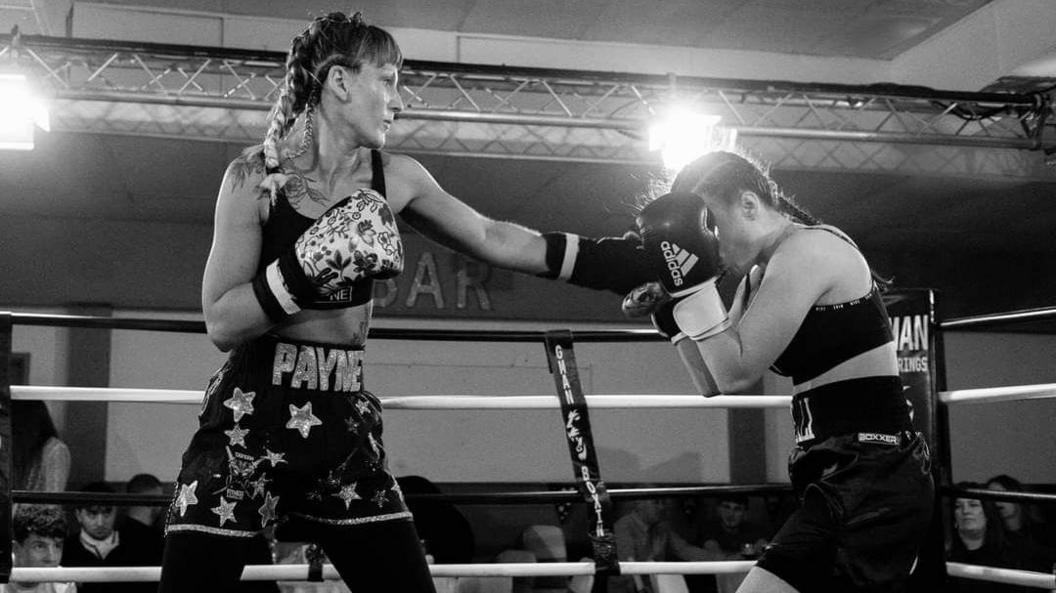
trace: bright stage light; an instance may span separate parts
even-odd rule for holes
[[[696,113],[685,107],[676,105],[669,108],[661,118],[649,127],[649,147],[651,151],[660,150],[665,169],[678,170],[696,158],[708,152],[716,150],[733,150],[736,140],[736,130],[718,126],[719,116]]]
[[[39,127],[46,131],[50,131],[50,122],[48,112],[44,101],[32,91],[25,75],[14,73],[0,73],[0,149],[30,150],[34,148],[34,128]]]

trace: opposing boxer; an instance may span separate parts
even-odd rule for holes
[[[678,174],[669,193],[646,205],[637,220],[647,260],[660,287],[642,287],[628,296],[624,307],[640,311],[653,304],[654,321],[675,340],[696,379],[704,394],[737,393],[758,381],[767,368],[792,378],[794,388],[792,407],[796,442],[790,458],[790,476],[802,505],[780,529],[738,590],[742,592],[896,591],[906,583],[929,523],[934,496],[926,443],[912,427],[898,372],[892,333],[884,305],[868,264],[854,243],[837,228],[818,224],[788,200],[759,166],[736,154],[716,151],[696,160]],[[715,287],[724,266],[748,272],[728,310]]]

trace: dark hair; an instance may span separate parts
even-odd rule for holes
[[[957,499],[976,500],[980,502],[987,522],[984,537],[984,544],[998,550],[1004,549],[1005,543],[1005,533],[1004,524],[993,500],[986,499],[982,500],[974,498],[968,495],[961,495],[953,499],[954,509]],[[967,552],[955,526],[952,536],[952,551],[961,554]],[[977,482],[964,481],[956,484],[955,489],[983,489],[983,485]]]
[[[65,513],[60,507],[53,505],[21,504],[15,506],[14,516],[12,522],[12,529],[13,539],[20,544],[25,542],[29,536],[36,535],[43,537],[63,539],[67,533],[67,526]]]
[[[1024,489],[1021,482],[1014,478],[1006,474],[1001,474],[991,477],[987,482],[987,487],[991,484],[997,484],[1002,486],[1004,490],[1011,492],[1022,492]]]
[[[40,459],[42,449],[49,439],[57,436],[57,431],[45,403],[37,400],[30,401],[14,400],[12,404],[12,416],[11,420],[13,449],[12,460],[12,489],[26,489],[29,476],[34,464]]]
[[[320,91],[331,67],[335,65],[346,66],[357,72],[362,64],[368,62],[378,66],[393,64],[400,68],[403,62],[402,53],[394,38],[383,29],[366,23],[360,11],[348,16],[340,12],[333,12],[313,20],[292,42],[287,56],[284,81],[279,89],[279,95],[271,111],[263,148],[267,174],[265,186],[271,191],[273,200],[277,191],[282,185],[282,177],[277,172],[280,162],[278,143],[301,114],[305,114],[305,130],[299,154],[307,150],[313,138],[311,110],[319,100]]]
[[[89,483],[82,487],[80,491],[86,493],[115,493],[115,489],[105,482],[95,482]],[[115,505],[112,503],[78,502],[72,506],[76,510],[109,509],[114,509]]]
[[[717,495],[716,500],[719,503],[726,502],[730,502],[747,507],[749,504],[749,499],[746,494],[732,493]]]
[[[681,169],[671,186],[671,192],[714,193],[728,201],[733,201],[743,191],[751,191],[757,195],[769,206],[788,215],[795,220],[811,225],[821,224],[820,220],[798,206],[784,193],[770,176],[767,167],[747,155],[724,151],[713,151],[699,157]]]
[[[126,493],[141,493],[158,488],[162,488],[162,484],[158,478],[151,474],[141,473],[132,477],[126,484]]]
[[[680,170],[671,186],[671,192],[714,193],[730,204],[744,191],[750,191],[756,194],[769,206],[797,221],[812,226],[819,225],[823,222],[798,205],[790,196],[786,195],[771,177],[766,166],[746,154],[723,151],[713,151],[699,157]],[[879,274],[870,265],[870,272],[880,291],[887,291],[893,280]]]

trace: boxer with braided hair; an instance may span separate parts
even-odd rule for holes
[[[362,361],[372,310],[373,281],[401,273],[404,254],[396,216],[432,240],[495,266],[622,293],[650,278],[636,237],[595,240],[564,233],[542,234],[516,224],[489,219],[443,190],[416,159],[380,151],[402,105],[397,83],[403,57],[395,40],[384,30],[366,23],[360,14],[331,13],[315,19],[292,41],[281,86],[262,146],[249,148],[229,165],[217,199],[213,240],[202,284],[203,311],[209,338],[230,357],[208,382],[197,429],[183,457],[176,494],[168,512],[160,591],[227,591],[238,580],[256,534],[274,525],[278,538],[318,542],[354,593],[380,591],[433,592],[430,574],[402,493],[385,466],[380,400],[364,388]]]
[[[793,379],[792,409],[796,442],[790,457],[790,478],[802,504],[770,542],[738,591],[743,593],[829,591],[897,591],[905,587],[928,528],[935,496],[926,442],[913,428],[902,388],[890,322],[869,266],[855,244],[837,228],[820,224],[787,198],[763,169],[742,155],[717,151],[698,158],[677,175],[671,190],[645,206],[637,218],[644,249],[662,291],[655,287],[634,291],[624,303],[629,309],[650,307],[658,326],[674,341],[703,395],[742,392],[757,382],[768,368]],[[746,272],[729,307],[718,294],[717,281],[725,268]]]

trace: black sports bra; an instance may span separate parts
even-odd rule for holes
[[[276,198],[269,207],[269,216],[262,229],[262,243],[258,271],[260,273],[285,250],[289,248],[316,221],[297,212],[289,202],[284,189],[280,189]],[[335,309],[362,304],[373,298],[373,279],[363,279],[327,298],[300,304],[303,309]],[[381,154],[378,150],[371,150],[372,181],[371,188],[384,198],[386,191],[384,172]]]
[[[794,384],[807,381],[856,356],[893,340],[889,318],[875,282],[869,293],[852,301],[828,305],[816,305],[807,314],[792,340],[771,368],[775,373],[792,377]],[[825,226],[809,227],[827,231],[846,241],[857,249],[855,244],[835,229]]]

